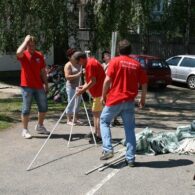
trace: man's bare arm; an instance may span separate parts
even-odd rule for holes
[[[41,76],[42,82],[44,83],[44,87],[46,94],[48,91],[48,85],[47,74],[45,68],[44,68],[42,69],[41,70]]]
[[[23,57],[23,53],[26,48],[26,47],[28,43],[31,38],[31,36],[29,35],[27,35],[24,40],[23,42],[19,47],[16,52],[16,56],[19,58]]]
[[[105,105],[106,99],[106,97],[111,84],[111,78],[108,76],[107,75],[104,81],[102,95],[102,101],[101,99],[103,105],[104,103]]]
[[[92,87],[96,84],[96,78],[94,77],[93,76],[89,82],[84,84],[83,86],[79,87],[79,89],[77,91],[77,95],[81,95],[82,94]]]

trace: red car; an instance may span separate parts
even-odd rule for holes
[[[166,62],[166,61],[158,57],[146,55],[133,55],[133,54],[129,56],[140,62],[142,66],[146,71],[148,76],[148,86],[151,87],[157,87],[164,88],[172,82],[171,76],[171,72],[170,68]]]

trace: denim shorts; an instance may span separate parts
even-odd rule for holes
[[[79,111],[80,104],[81,100],[81,96],[76,96],[75,101],[74,99],[70,105],[69,103],[69,107],[68,105],[66,109],[66,114],[72,114],[74,113],[74,109],[75,109],[75,113],[78,113]],[[70,86],[66,86],[66,91],[68,99],[68,103],[71,101],[76,92],[76,89],[75,89]]]
[[[45,93],[44,89],[35,89],[26,87],[22,87],[22,96],[23,100],[22,111],[22,115],[29,115],[30,113],[32,102],[33,98],[34,98],[36,103],[38,107],[38,111],[41,112],[47,112],[48,108],[46,93]]]

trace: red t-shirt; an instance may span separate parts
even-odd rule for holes
[[[41,71],[44,67],[45,69],[45,62],[42,53],[35,51],[33,55],[30,54],[28,50],[25,50],[23,53],[23,57],[19,58],[18,56],[18,59],[21,63],[21,86],[23,87],[27,87],[32,88],[39,89],[43,88],[43,83],[41,77]]]
[[[86,70],[86,80],[87,84],[94,76],[96,79],[96,84],[89,89],[89,91],[93,98],[94,97],[101,97],[102,95],[102,90],[105,77],[105,73],[103,68],[101,64],[94,58],[89,58],[87,59]]]
[[[135,98],[138,92],[138,90],[139,84],[143,84],[147,83],[147,76],[145,72],[142,68],[139,62],[136,61],[128,56],[124,56],[122,55],[112,59],[109,63],[109,66],[106,74],[111,78],[112,82],[112,84],[107,96],[106,106],[110,106],[129,101],[134,101]]]

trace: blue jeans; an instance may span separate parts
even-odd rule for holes
[[[38,111],[41,112],[47,112],[48,108],[46,93],[45,93],[44,89],[35,89],[26,87],[22,87],[22,96],[23,100],[22,111],[22,115],[29,115],[30,113],[32,102],[33,98],[34,98],[38,107]]]
[[[103,144],[103,151],[108,152],[113,151],[112,145],[111,141],[112,141],[110,128],[110,124],[113,118],[119,115],[121,116],[123,121],[126,138],[126,145],[127,149],[126,154],[126,160],[129,162],[134,162],[135,160],[136,144],[135,131],[134,133],[135,126],[134,107],[134,102],[125,102],[112,106],[105,106],[102,112],[100,119],[100,125],[101,133]]]
[[[66,109],[66,114],[73,114],[74,112],[74,108],[76,102],[76,108],[75,113],[78,113],[79,112],[79,108],[81,100],[81,96],[76,96],[75,98],[71,103]],[[68,103],[69,103],[75,94],[76,93],[76,89],[75,89],[70,86],[66,86],[66,91],[68,99]],[[74,100],[78,99],[77,100],[77,101]]]

